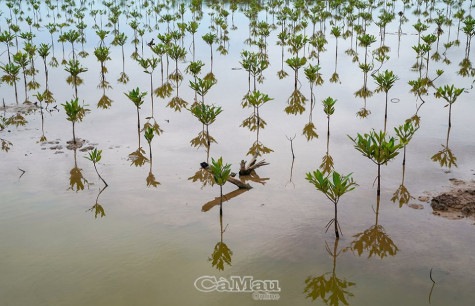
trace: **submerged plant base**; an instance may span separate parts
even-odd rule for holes
[[[65,147],[69,150],[76,150],[82,148],[82,147],[86,142],[86,140],[78,138],[76,138],[76,143],[74,143],[74,140],[71,140],[67,141],[67,146]]]

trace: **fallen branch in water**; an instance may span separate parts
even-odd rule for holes
[[[264,160],[257,162],[257,155],[254,155],[254,156],[248,163],[246,167],[246,163],[243,159],[240,164],[240,168],[239,175],[247,175],[251,174],[251,172],[258,168],[262,166],[269,165],[269,163],[268,163]]]
[[[248,184],[241,182],[241,181],[230,176],[229,176],[227,180],[229,182],[237,186],[238,188],[243,189],[253,189],[251,188],[253,187]],[[203,162],[200,164],[203,169],[205,169],[211,173],[211,171],[209,168],[209,167],[208,163],[204,162]]]

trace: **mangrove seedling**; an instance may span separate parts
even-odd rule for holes
[[[210,32],[202,36],[202,38],[205,42],[207,44],[210,46],[210,51],[211,57],[210,55],[211,61],[211,74],[213,70],[213,43],[217,40],[217,36],[213,33]]]
[[[201,102],[202,104],[206,103],[204,98],[205,96],[212,86],[216,84],[216,81],[211,80],[206,78],[202,79],[198,77],[197,78],[196,82],[194,82],[190,81],[190,87],[194,90],[195,90],[198,95],[201,96]]]
[[[139,111],[141,106],[144,102],[143,98],[146,96],[147,92],[140,92],[140,90],[137,86],[137,88],[132,90],[127,93],[124,93],[134,104],[136,106],[137,114],[137,121],[138,119],[137,125],[137,129],[139,137],[139,148],[140,146],[140,116]]]
[[[286,62],[294,71],[294,90],[292,94],[289,98],[287,102],[288,104],[285,110],[287,114],[294,114],[292,115],[302,114],[305,110],[304,106],[307,100],[303,94],[299,91],[297,86],[298,84],[298,72],[299,68],[305,65],[307,61],[305,57],[304,58],[300,58],[298,56],[291,58],[287,59]]]
[[[415,133],[419,128],[419,126],[414,126],[411,121],[407,121],[405,124],[393,129],[396,131],[396,134],[399,138],[400,143],[403,145],[403,163],[401,164],[405,165],[406,159],[406,147],[411,140]]]
[[[157,68],[159,60],[157,58],[151,57],[153,58],[149,59],[140,58],[137,60],[138,62],[144,70],[143,69],[144,73],[151,75],[150,76],[150,89],[152,93],[153,91],[153,71]],[[153,119],[154,115],[154,105],[153,94],[151,94],[152,116]]]
[[[388,101],[388,93],[389,91],[393,86],[395,82],[399,78],[391,71],[386,70],[382,73],[379,73],[375,75],[371,75],[374,79],[378,86],[378,88],[374,91],[376,92],[380,92],[384,91],[385,93],[385,107],[384,132],[386,132],[387,121]]]
[[[152,171],[152,165],[153,161],[152,156],[152,152],[151,143],[154,137],[154,130],[153,128],[149,126],[144,132],[144,136],[147,141],[149,146],[150,164],[149,173],[146,179],[147,186],[151,186],[156,187],[160,184],[158,181],[156,181],[155,177]]]
[[[216,162],[212,157],[212,163],[210,166],[210,168],[213,174],[214,178],[216,184],[220,186],[220,216],[222,216],[222,199],[223,195],[222,191],[222,187],[226,182],[229,177],[231,172],[230,167],[231,169],[231,164],[223,164],[223,160],[221,156]]]
[[[24,84],[25,96],[25,102],[29,101],[28,100],[28,90],[26,74],[27,76],[27,67],[29,63],[28,57],[28,53],[23,53],[20,51],[13,55],[13,61],[22,69],[23,73]]]
[[[175,81],[176,91],[176,96],[171,99],[167,106],[177,111],[181,111],[182,108],[186,107],[188,103],[186,101],[179,97],[179,84],[183,77],[178,68],[178,60],[184,59],[186,55],[186,51],[185,48],[180,47],[177,45],[173,45],[168,49],[168,53],[171,59],[175,60],[175,71],[168,77]]]
[[[77,87],[83,83],[82,77],[81,79],[78,74],[88,71],[88,69],[81,66],[80,65],[79,61],[75,59],[74,59],[67,61],[67,66],[65,69],[65,71],[69,72],[70,76],[68,76],[67,81],[67,83],[72,85],[74,89],[76,99],[78,98]]]
[[[64,104],[61,105],[64,107],[67,116],[67,120],[72,122],[73,134],[73,143],[76,144],[75,129],[75,124],[82,121],[85,115],[88,110],[83,106],[79,105],[78,100],[78,98],[76,98]]]
[[[86,155],[85,158],[93,162],[94,167],[96,172],[107,188],[108,184],[106,182],[99,173],[97,169],[96,163],[97,163],[101,160],[102,156],[102,150],[97,150],[97,148],[95,148],[95,149],[89,152],[87,157]]]
[[[315,84],[319,85],[323,83],[323,79],[321,78],[321,74],[319,71],[321,67],[318,65],[314,66],[310,64],[310,66],[304,69],[305,75],[309,82],[310,86],[310,107],[309,122],[305,126],[302,133],[307,139],[309,141],[314,138],[318,138],[318,134],[316,133],[316,129],[312,119],[313,111],[315,105],[314,86]]]
[[[21,67],[19,65],[15,65],[12,61],[10,63],[0,66],[0,68],[5,74],[1,76],[1,81],[6,83],[11,86],[14,86],[15,92],[16,105],[18,102],[17,82],[20,78],[18,76]]]
[[[445,86],[437,88],[437,92],[435,94],[436,98],[442,98],[448,103],[443,107],[449,107],[449,127],[451,127],[451,112],[452,106],[456,101],[458,97],[459,96],[463,93],[464,89],[465,88],[455,88],[454,85],[445,85]]]
[[[201,105],[196,106],[190,110],[193,115],[206,127],[207,146],[208,154],[209,154],[210,145],[211,143],[211,139],[209,133],[209,125],[213,123],[216,119],[218,115],[222,112],[222,108],[221,107],[217,107],[213,105],[207,105],[203,103],[199,104]]]
[[[100,73],[101,79],[98,88],[103,89],[103,94],[98,103],[97,106],[105,109],[110,107],[112,102],[110,98],[106,96],[106,88],[112,88],[105,78],[105,75],[108,71],[107,66],[106,68],[105,62],[111,59],[109,55],[111,53],[109,52],[110,48],[102,45],[94,49],[94,53],[97,59],[100,63],[101,68]]]
[[[330,77],[330,82],[335,83],[339,82],[339,76],[337,72],[337,67],[338,49],[338,39],[341,35],[341,29],[337,26],[331,28],[331,35],[333,35],[334,36],[336,41],[335,54],[335,69],[333,74],[331,78]]]
[[[128,76],[125,72],[125,61],[124,46],[127,40],[127,36],[123,33],[120,33],[115,35],[113,42],[112,40],[112,45],[117,45],[121,46],[122,58],[122,71],[118,79],[116,80],[120,83],[127,84],[129,80]]]
[[[49,89],[49,76],[47,64],[47,60],[46,62],[47,57],[50,53],[51,46],[43,43],[39,45],[38,53],[43,60],[45,73],[45,89],[44,94],[46,95],[45,98],[45,102],[49,104],[49,103],[53,103],[55,101],[51,92]]]
[[[247,155],[260,156],[267,153],[273,152],[273,150],[264,146],[259,140],[259,133],[261,128],[263,129],[267,123],[260,117],[259,110],[260,107],[269,101],[274,100],[271,98],[267,96],[269,95],[259,92],[261,91],[254,91],[246,95],[246,106],[253,106],[253,113],[246,119],[242,122],[241,126],[249,128],[250,131],[256,131],[256,140],[253,145],[250,149]]]
[[[393,137],[387,137],[388,135],[384,131],[377,132],[373,130],[369,133],[362,135],[358,133],[356,138],[349,137],[354,144],[355,149],[371,160],[374,163],[378,166],[378,172],[377,179],[378,183],[377,192],[377,196],[380,196],[381,185],[380,182],[381,174],[380,167],[396,157],[399,153],[399,151],[404,145]]]
[[[334,205],[334,211],[335,215],[334,219],[330,220],[326,227],[327,232],[333,222],[335,234],[337,239],[339,238],[341,230],[338,220],[337,211],[337,206],[340,199],[344,194],[349,192],[355,189],[357,185],[351,177],[352,173],[345,175],[341,175],[335,171],[329,173],[325,176],[319,169],[313,172],[308,172],[306,178],[309,182],[315,186],[317,190],[321,191]]]

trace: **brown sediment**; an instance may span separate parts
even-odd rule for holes
[[[430,204],[433,210],[433,214],[441,216],[452,220],[465,218],[468,217],[475,221],[475,181],[466,182],[458,179],[450,179],[450,180],[454,186],[451,190],[444,192],[432,198]]]
[[[76,142],[75,144],[73,140],[67,141],[67,146],[65,147],[69,150],[75,150],[81,148],[86,142],[86,141],[82,139],[76,138]]]
[[[408,205],[409,207],[417,210],[421,210],[424,209],[424,206],[421,204],[412,203]]]
[[[84,152],[92,150],[94,150],[95,147],[90,145],[88,146],[87,146],[83,148],[82,148],[78,151],[83,152]]]
[[[0,106],[0,111],[5,111],[11,113],[29,114],[31,112],[34,110],[39,109],[39,107],[37,104],[33,103],[23,103],[25,104],[13,105],[8,105],[4,107],[2,106]]]

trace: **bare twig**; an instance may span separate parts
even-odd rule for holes
[[[295,135],[291,138],[290,139],[287,135],[286,138],[290,141],[291,145],[291,150],[293,159],[295,159],[295,156],[293,148],[293,140],[295,139],[296,135],[294,134]]]
[[[20,179],[26,172],[26,171],[20,168],[17,169],[22,172],[22,173],[19,178]]]

